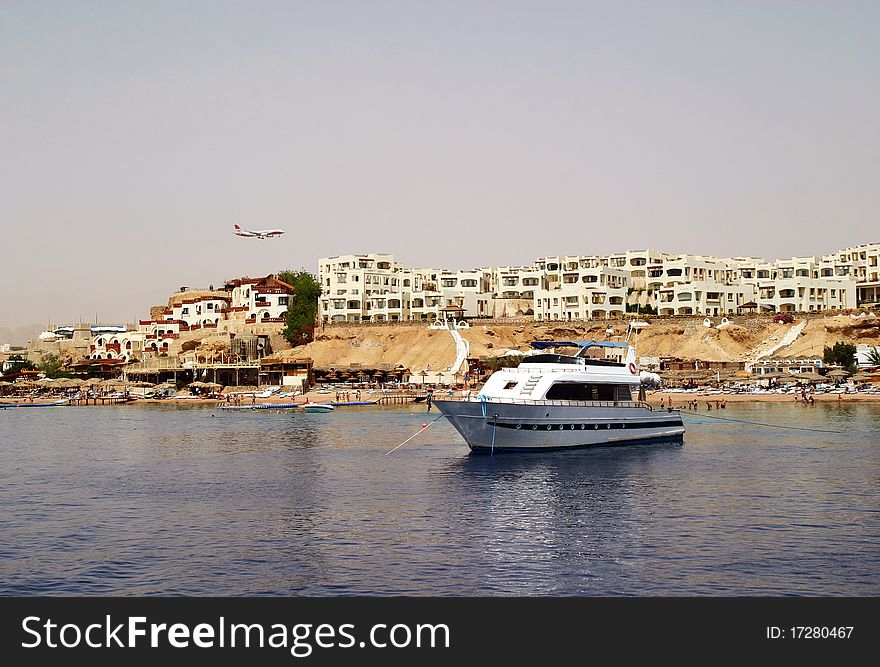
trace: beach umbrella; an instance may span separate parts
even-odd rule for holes
[[[186,386],[188,387],[199,388],[211,388],[222,387],[223,385],[217,383],[209,382],[195,381]]]
[[[95,386],[103,383],[105,381],[99,378],[93,377],[92,378],[88,378],[85,382],[89,385]]]
[[[823,376],[814,372],[805,372],[803,373],[798,373],[793,376],[796,380],[812,382],[821,382],[827,379]]]
[[[836,369],[828,372],[827,375],[828,377],[837,378],[845,378],[850,376],[850,373],[844,370],[840,369]]]
[[[760,374],[754,375],[755,379],[761,380],[766,379],[778,379],[791,378],[790,374],[783,372],[773,372],[765,374]]]

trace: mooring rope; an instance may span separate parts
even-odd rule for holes
[[[424,423],[418,432],[409,437],[397,446],[385,454],[386,456],[392,453],[401,447],[405,444],[413,439],[432,425],[437,421],[446,415],[441,414],[432,421],[428,423]]]
[[[682,412],[682,414],[692,415],[699,417],[759,426],[792,430],[825,433],[844,434],[845,431],[822,429],[803,427],[795,427],[782,425],[757,422],[732,418],[721,417],[713,415],[705,414],[694,412]]]

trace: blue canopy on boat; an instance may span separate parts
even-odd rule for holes
[[[555,347],[578,347],[582,348],[587,347],[626,348],[630,346],[625,342],[599,341],[592,340],[590,341],[532,341],[531,346],[537,349],[545,349]]]

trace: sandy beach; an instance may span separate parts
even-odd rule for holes
[[[800,394],[734,394],[706,391],[690,393],[659,391],[648,393],[647,402],[658,407],[662,401],[665,406],[683,407],[690,401],[698,401],[701,408],[705,410],[705,403],[710,402],[714,408],[716,402],[737,403],[767,403],[800,402]],[[312,390],[303,395],[292,397],[280,397],[256,398],[254,405],[316,402],[321,404],[336,401],[335,393],[322,393],[318,390]],[[125,405],[161,404],[166,405],[176,404],[187,405],[225,405],[226,401],[213,398],[194,398],[172,399],[137,399]],[[848,393],[836,394],[813,394],[815,402],[880,402],[880,394],[858,393]],[[0,404],[36,403],[50,403],[58,400],[58,397],[35,398],[32,402],[29,398],[13,397],[1,397]],[[361,400],[370,401],[380,398],[381,394],[368,394],[362,391]],[[244,396],[240,405],[245,406],[251,405],[251,397]],[[442,390],[435,392],[436,397],[442,397],[446,392]],[[367,409],[371,406],[353,406]]]

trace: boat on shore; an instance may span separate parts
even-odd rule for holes
[[[306,412],[313,413],[322,413],[333,412],[335,409],[331,404],[327,403],[322,403],[308,402],[301,406]]]
[[[241,411],[254,410],[292,409],[300,409],[304,405],[295,403],[265,403],[245,405],[236,405],[224,404],[219,406],[219,409],[224,410],[237,410]]]
[[[628,336],[625,342],[599,341],[540,341],[531,343],[538,353],[525,356],[519,367],[502,369],[491,375],[478,395],[461,398],[434,398],[434,404],[449,420],[473,451],[536,450],[563,449],[679,438],[684,434],[684,427],[679,410],[655,410],[645,401],[634,351]],[[557,349],[574,348],[574,354],[560,354]]]
[[[0,403],[0,409],[15,408],[47,407],[70,406],[70,399],[61,399],[50,402],[28,403],[24,402],[8,403]]]

